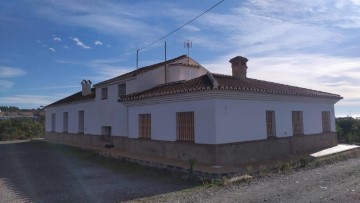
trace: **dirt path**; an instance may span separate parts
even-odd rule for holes
[[[33,142],[11,143],[0,143],[0,202],[117,202],[124,201],[176,191],[187,188],[192,187],[189,183],[170,176],[170,174],[165,172],[146,168],[132,164],[122,162],[117,160],[100,157],[91,152],[69,147],[37,141]]]
[[[140,201],[167,202],[360,202],[360,158],[347,160],[317,168],[311,169],[303,169],[299,171],[291,172],[284,174],[273,174],[269,177],[258,178],[248,183],[242,183],[235,185],[221,187],[205,188],[201,188],[193,190],[177,192],[159,196],[143,199]]]

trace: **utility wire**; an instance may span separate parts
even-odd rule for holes
[[[222,0],[220,1],[213,6],[208,9],[202,13],[186,23],[172,31],[166,35],[146,45],[138,49],[137,51],[139,51],[148,47],[154,44],[167,37],[176,32],[187,25],[194,21],[200,17],[214,8],[226,0]]]

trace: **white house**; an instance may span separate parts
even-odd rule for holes
[[[334,104],[341,99],[339,95],[308,89],[248,78],[246,63],[248,59],[238,56],[230,60],[232,71],[232,76],[211,73],[193,59],[184,55],[164,62],[147,66],[91,86],[91,82],[84,80],[82,84],[82,91],[46,106],[46,139],[67,144],[73,144],[85,147],[102,147],[110,137],[115,148],[144,157],[149,156],[186,161],[194,158],[199,162],[212,165],[236,165],[310,152],[332,146],[337,144],[335,129]]]

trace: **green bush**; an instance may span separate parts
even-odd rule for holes
[[[341,118],[336,118],[336,128],[338,140],[343,141],[347,143],[356,143],[360,141],[360,120],[359,118],[345,117],[339,117]]]
[[[35,120],[26,118],[21,118],[17,119],[0,120],[0,141],[3,140],[25,139],[35,138],[39,137],[43,137],[44,133],[44,126],[42,122],[39,122]]]

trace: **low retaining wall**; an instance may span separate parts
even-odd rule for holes
[[[191,159],[195,159],[199,162],[212,165],[240,165],[254,162],[263,161],[299,154],[310,153],[337,145],[337,140],[336,133],[326,133],[324,134],[301,135],[283,138],[277,138],[257,141],[241,142],[236,143],[215,145],[186,143],[165,141],[150,140],[122,137],[113,137],[113,143],[115,148],[130,153],[143,156],[152,156],[185,161]],[[46,133],[45,138],[50,141],[64,144],[80,146],[86,148],[103,148],[107,142],[97,135],[70,134],[54,133]]]

